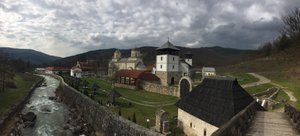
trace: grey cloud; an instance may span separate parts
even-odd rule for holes
[[[4,35],[4,38],[14,39],[15,43],[9,42],[11,47],[21,46],[35,48],[38,50],[55,55],[64,56],[72,55],[96,49],[113,48],[128,48],[146,46],[159,46],[165,42],[168,36],[174,44],[181,46],[198,47],[219,45],[218,46],[248,49],[255,49],[259,45],[274,38],[279,32],[282,26],[282,22],[279,17],[300,4],[300,0],[289,0],[285,1],[279,0],[246,0],[242,1],[238,0],[223,1],[215,0],[189,0],[185,1],[161,0],[144,1],[138,0],[80,0],[76,1],[70,0],[23,0],[12,2],[9,0],[4,0],[0,5],[0,21],[0,33]],[[59,48],[66,48],[69,52],[55,51]],[[25,36],[27,42],[22,42]],[[5,44],[0,42],[1,45]]]

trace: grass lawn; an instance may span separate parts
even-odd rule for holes
[[[0,116],[12,106],[24,98],[30,90],[31,86],[35,83],[41,78],[33,75],[16,74],[14,78],[17,88],[15,89],[6,89],[5,92],[0,92]]]
[[[172,96],[164,95],[156,93],[149,92],[141,90],[132,90],[124,88],[116,88],[117,91],[125,98],[135,102],[140,103],[141,104],[132,103],[121,98],[116,98],[116,100],[121,106],[121,108],[116,108],[109,107],[110,110],[118,114],[120,109],[121,109],[121,116],[127,119],[130,118],[132,121],[133,117],[134,112],[135,113],[137,122],[137,124],[141,125],[146,127],[147,125],[146,119],[150,119],[149,126],[154,126],[155,124],[155,114],[158,109],[161,108],[169,112],[170,116],[170,118],[172,118],[177,115],[177,107],[174,105],[162,106],[160,105],[166,104],[175,103],[179,98]],[[95,101],[97,101],[103,104],[107,103],[107,101],[112,101],[106,95],[107,92],[111,91],[111,83],[102,79],[97,78],[93,77],[85,77],[84,80],[88,81],[90,86],[95,83],[99,85],[100,86],[99,95],[95,96]],[[150,105],[152,106],[139,105],[142,104]]]
[[[265,72],[259,73],[273,80],[271,81],[275,83],[281,85],[293,93],[294,96],[296,97],[297,101],[298,102],[294,103],[296,108],[300,110],[300,84],[298,82],[300,81],[296,81],[291,78],[287,72],[286,74],[283,70],[283,72]]]
[[[261,92],[263,92],[270,88],[274,87],[274,85],[267,83],[268,84],[264,84],[252,87],[246,88],[244,89],[246,90],[251,94],[255,94]]]
[[[238,79],[239,84],[242,85],[252,83],[259,81],[260,80],[255,77],[247,73],[237,73],[233,74],[228,74]]]
[[[275,109],[283,108],[284,106],[284,102],[288,101],[289,99],[289,97],[284,91],[280,90],[277,95],[273,98],[274,100],[280,102],[280,103],[274,106],[274,110]]]

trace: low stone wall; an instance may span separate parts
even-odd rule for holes
[[[60,88],[57,93],[64,103],[65,103],[71,107],[73,107],[77,109],[83,117],[86,120],[93,126],[95,130],[99,132],[103,132],[108,136],[162,136],[162,134],[158,133],[146,128],[136,124],[128,120],[123,118],[116,114],[110,111],[93,100],[77,91],[73,88],[69,86],[65,83],[61,77],[54,75],[52,75],[61,81]]]
[[[0,119],[0,135],[3,133],[6,128],[8,123],[12,120],[14,116],[17,116],[15,115],[22,111],[23,107],[28,103],[28,101],[30,98],[36,87],[38,87],[44,80],[44,78],[42,78],[34,84],[30,89],[30,90],[26,96],[20,101],[12,106],[9,110],[6,111]]]
[[[177,87],[171,87],[173,86],[167,87],[168,86],[163,86],[157,83],[147,82],[148,81],[139,80],[138,82],[138,86],[139,88],[144,90],[147,91],[161,94],[174,96],[179,97],[180,95],[179,91]]]
[[[137,89],[137,87],[133,85],[128,85],[124,84],[114,83],[115,88],[116,87],[127,88],[133,90]]]

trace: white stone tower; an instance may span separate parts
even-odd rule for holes
[[[185,62],[189,64],[191,67],[192,65],[192,60],[193,54],[189,52],[184,54],[185,58]]]
[[[112,59],[113,62],[117,62],[120,58],[121,60],[122,55],[121,57],[121,53],[120,50],[117,49],[114,53],[114,55]]]
[[[156,58],[156,75],[160,78],[161,84],[165,86],[172,85],[176,83],[178,83],[180,77],[179,66],[180,59],[179,57],[179,53],[180,49],[176,48],[169,40],[167,42],[160,47],[156,49],[157,53]]]
[[[131,57],[134,58],[139,58],[141,56],[140,51],[134,48],[131,50]]]

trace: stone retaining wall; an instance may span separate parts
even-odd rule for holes
[[[41,84],[44,80],[44,78],[42,78],[34,84],[30,89],[30,90],[26,96],[20,101],[12,106],[9,110],[6,111],[0,119],[0,136],[2,131],[3,133],[5,128],[6,129],[7,125],[13,118],[17,113],[21,112],[23,108],[28,102],[28,101],[30,98],[36,87]]]
[[[179,93],[178,87],[169,86],[171,87],[161,85],[157,83],[152,83],[147,81],[139,80],[138,82],[138,86],[139,88],[144,90],[147,91],[161,94],[174,96],[179,97],[180,95],[180,91]]]
[[[108,136],[162,136],[162,134],[158,133],[146,128],[136,124],[128,120],[123,118],[116,114],[108,110],[106,107],[102,106],[93,100],[79,92],[74,89],[66,84],[61,77],[55,75],[52,75],[61,81],[60,87],[62,88],[58,90],[57,94],[59,95],[63,102],[70,106],[70,107],[74,107],[82,114],[84,119],[88,121],[94,128],[95,130],[99,132],[103,132]]]
[[[129,85],[117,83],[114,83],[114,86],[117,87],[125,88],[133,90],[137,89],[137,87],[133,85]]]

